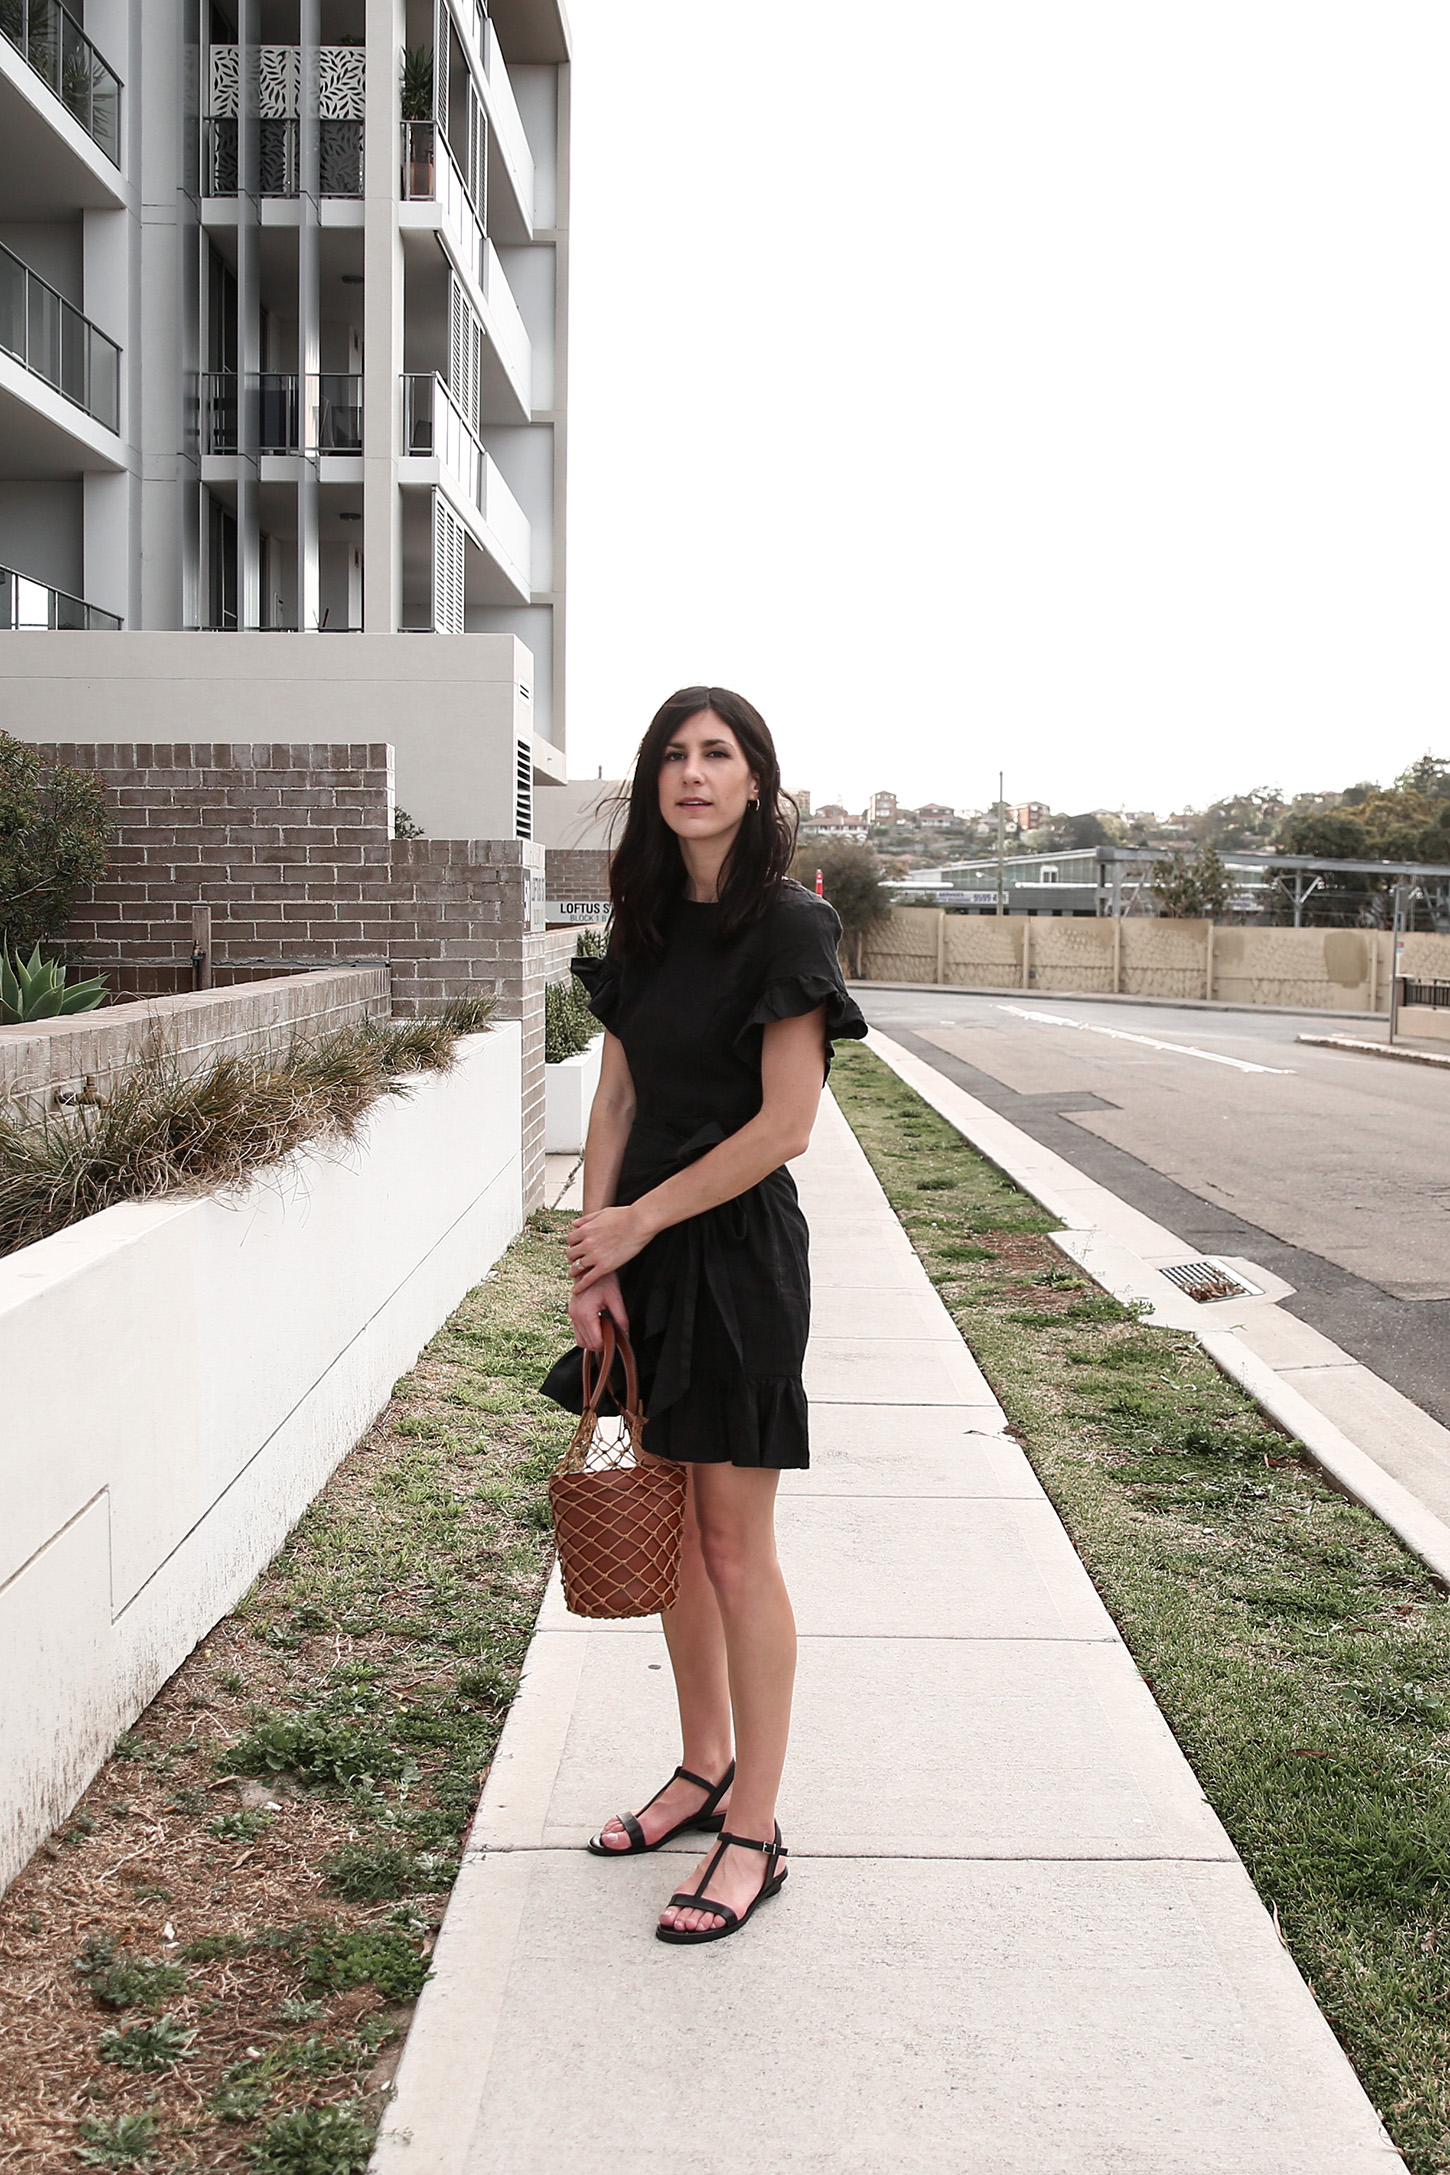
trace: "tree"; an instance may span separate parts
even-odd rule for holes
[[[1395,780],[1396,787],[1402,791],[1414,792],[1431,801],[1450,801],[1450,760],[1434,756],[1428,751]]]
[[[1169,855],[1154,862],[1150,877],[1150,887],[1167,915],[1174,918],[1215,920],[1225,911],[1231,888],[1229,875],[1217,852],[1211,846],[1201,845],[1191,860]]]
[[[883,870],[879,856],[868,846],[849,841],[824,841],[809,841],[798,853],[796,873],[800,881],[813,890],[816,869],[823,871],[824,894],[841,919],[852,973],[860,976],[863,946],[866,933],[888,919],[891,909],[882,887]]]
[[[114,827],[106,811],[102,781],[64,764],[47,764],[36,749],[0,731],[0,942],[15,951],[61,933],[69,920],[76,890],[103,879],[107,868],[107,849]]]
[[[1277,850],[1297,855],[1314,855],[1337,860],[1370,858],[1368,830],[1359,810],[1338,809],[1289,819],[1282,827],[1276,840]]]
[[[1102,817],[1093,812],[1084,812],[1068,818],[1063,827],[1063,846],[1071,850],[1086,850],[1115,842],[1117,827],[1111,832]]]

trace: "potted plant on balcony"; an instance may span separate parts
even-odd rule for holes
[[[407,196],[411,199],[428,199],[434,195],[434,76],[432,51],[425,44],[404,48],[401,85],[401,114],[405,127],[405,163]]]

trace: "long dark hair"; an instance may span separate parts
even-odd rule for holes
[[[721,875],[717,935],[729,939],[764,914],[790,872],[795,852],[798,815],[794,800],[781,790],[779,765],[771,734],[761,714],[740,694],[713,686],[692,686],[676,691],[655,714],[640,744],[626,804],[621,796],[624,829],[611,863],[610,884],[613,912],[612,946],[622,954],[659,955],[663,949],[665,916],[671,903],[685,892],[686,872],[678,838],[665,821],[659,806],[659,776],[667,744],[689,718],[709,709],[731,729],[758,784],[759,807],[748,809]]]

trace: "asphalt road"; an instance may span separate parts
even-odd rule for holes
[[[1134,1005],[1006,991],[989,996],[854,987],[869,1021],[1079,1169],[1206,1253],[1245,1256],[1289,1282],[1296,1294],[1282,1304],[1450,1426],[1450,1072],[1301,1045],[1300,1032],[1349,1032],[1345,1020]]]

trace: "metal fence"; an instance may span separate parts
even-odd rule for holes
[[[1400,1004],[1450,1010],[1450,980],[1400,977]]]

